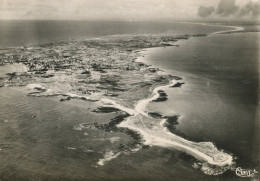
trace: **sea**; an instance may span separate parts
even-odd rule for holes
[[[132,21],[64,21],[49,21],[45,20],[37,21],[22,21],[14,20],[10,21],[6,20],[0,20],[0,48],[15,47],[27,45],[50,43],[58,42],[63,41],[80,40],[84,39],[104,36],[108,35],[123,34],[145,34],[166,33],[179,35],[188,34],[204,34],[212,32],[217,31],[227,30],[227,27],[215,26],[207,26],[205,27],[199,24],[180,23],[166,22],[154,22]]]
[[[33,97],[27,96],[28,91],[27,87],[0,87],[0,180],[104,180],[198,180],[249,180],[258,178],[242,177],[237,176],[235,172],[237,167],[259,171],[259,47],[260,33],[256,31],[247,31],[216,33],[235,29],[234,27],[182,22],[169,22],[79,21],[0,21],[0,49],[33,45],[91,38],[117,34],[153,34],[158,33],[182,35],[187,34],[207,34],[208,36],[191,37],[187,40],[178,40],[173,47],[148,48],[141,51],[146,55],[137,60],[158,68],[164,72],[181,78],[182,85],[175,89],[165,89],[169,99],[165,102],[153,102],[148,105],[148,109],[152,112],[157,112],[165,115],[176,114],[180,116],[176,128],[176,134],[188,140],[196,142],[211,142],[218,148],[232,155],[235,159],[235,168],[220,175],[207,175],[194,167],[194,158],[182,152],[161,147],[145,147],[136,152],[119,156],[101,166],[93,165],[112,144],[114,139],[128,140],[132,139],[121,133],[110,134],[105,132],[94,130],[87,130],[83,135],[74,127],[83,122],[93,122],[98,117],[91,110],[95,103],[89,103],[79,100],[60,102],[58,97]],[[24,68],[19,65],[13,66],[0,66],[0,77],[6,76],[6,73],[16,70],[24,72]],[[113,115],[101,115],[97,119],[101,120]],[[104,141],[104,138],[112,138],[108,141]]]

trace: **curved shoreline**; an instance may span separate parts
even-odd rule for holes
[[[158,121],[147,114],[146,107],[150,102],[158,98],[158,90],[162,90],[178,83],[179,81],[173,80],[170,84],[158,87],[154,89],[153,94],[150,98],[145,99],[141,100],[136,104],[135,109],[135,114],[128,118],[124,121],[119,124],[118,127],[123,127],[134,130],[138,132],[142,135],[144,140],[144,144],[152,146],[158,146],[167,148],[181,151],[186,153],[194,157],[199,160],[208,164],[205,173],[215,175],[220,174],[231,168],[234,164],[232,155],[226,153],[217,149],[211,142],[200,142],[198,143],[190,141],[169,132],[163,125],[166,119],[164,119],[158,123]],[[153,128],[147,128],[146,123],[150,125],[153,124]],[[140,128],[140,121],[143,126]],[[212,168],[217,167],[219,168]]]
[[[139,100],[133,109],[123,106],[114,100],[102,97],[97,99],[102,103],[108,107],[114,107],[126,112],[131,116],[119,124],[118,127],[125,127],[141,134],[142,135],[146,145],[157,146],[168,148],[181,151],[193,156],[199,160],[207,165],[203,165],[203,169],[204,173],[213,175],[220,174],[230,168],[233,164],[233,157],[226,153],[217,149],[212,143],[208,142],[204,142],[198,143],[189,141],[183,138],[169,132],[163,125],[164,119],[157,119],[150,117],[145,107],[151,102],[155,100],[160,97],[158,91],[173,86],[177,83],[181,83],[176,80],[172,80],[168,85],[159,86],[153,89],[153,94],[148,98]],[[74,98],[83,98],[89,100],[93,98],[86,96],[78,95],[72,92],[60,93],[60,95],[65,95]],[[32,89],[38,88],[43,90],[44,88],[47,92],[49,91],[48,87],[45,87],[41,85],[31,85]],[[210,166],[218,167],[217,169]],[[120,101],[120,99],[117,100]]]
[[[245,30],[245,28],[240,26],[226,26],[229,27],[233,27],[234,29],[235,30],[230,30],[215,32],[211,33],[208,35],[220,34],[229,33],[241,31]]]
[[[201,161],[208,163],[207,168],[200,168],[204,173],[214,175],[220,174],[231,168],[234,164],[234,160],[233,156],[229,154],[219,150],[215,147],[213,143],[209,142],[204,142],[198,143],[186,140],[172,133],[163,126],[166,120],[164,118],[159,124],[164,133],[172,138],[169,139],[175,139],[175,141],[170,140],[166,138],[162,138],[162,135],[158,136],[154,136],[155,132],[149,133],[146,128],[142,117],[152,117],[148,115],[148,111],[144,108],[151,102],[155,100],[160,96],[158,92],[159,90],[163,90],[168,87],[174,87],[173,85],[180,82],[173,80],[170,84],[157,87],[153,90],[153,95],[149,98],[141,100],[136,104],[135,109],[137,113],[134,117],[138,117],[136,119],[139,119],[143,126],[143,128],[138,127],[138,125],[131,119],[135,119],[133,118],[131,117],[126,120],[122,122],[117,126],[122,127],[126,127],[136,131],[143,135],[145,141],[144,144],[153,146],[157,146],[171,148],[184,152],[191,155]],[[222,26],[227,27],[231,27],[236,29],[232,30],[229,30],[210,33],[209,35],[219,34],[240,31],[244,30],[244,27],[232,26]],[[223,168],[217,168],[215,172],[211,165],[222,167]],[[206,150],[202,147],[206,144],[211,148]],[[218,26],[216,25],[212,25],[204,24],[210,26]],[[196,144],[196,146],[193,145]]]

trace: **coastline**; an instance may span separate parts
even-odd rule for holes
[[[180,117],[181,121],[179,122],[178,129],[176,132],[179,136],[195,141],[194,142],[212,140],[210,139],[204,139],[211,133],[202,134],[202,136],[197,136],[193,137],[192,135],[200,135],[199,131],[194,131],[197,125],[196,124],[200,125],[200,122],[205,125],[210,124],[213,120],[220,123],[213,123],[213,125],[221,124],[225,126],[230,125],[231,129],[225,129],[225,133],[228,130],[236,129],[235,123],[239,123],[239,121],[233,123],[234,126],[232,128],[232,124],[223,124],[223,122],[219,121],[213,114],[213,118],[206,117],[205,115],[212,115],[212,114],[207,114],[207,112],[210,112],[209,109],[197,108],[200,106],[204,104],[200,104],[196,105],[196,101],[204,99],[204,96],[197,95],[200,89],[200,85],[204,90],[208,91],[206,95],[212,96],[212,103],[216,105],[211,107],[211,109],[216,108],[216,110],[222,110],[217,107],[218,102],[214,103],[214,99],[222,98],[226,102],[224,97],[225,93],[225,87],[231,90],[237,90],[237,88],[241,87],[241,95],[247,96],[247,94],[242,91],[246,90],[250,91],[250,89],[255,83],[255,78],[246,74],[239,74],[242,76],[237,76],[236,72],[232,72],[232,68],[230,74],[227,74],[228,72],[223,71],[223,75],[221,71],[216,71],[214,75],[213,71],[212,75],[217,76],[219,75],[219,78],[215,79],[210,76],[207,76],[206,72],[204,75],[200,73],[205,69],[200,70],[202,71],[196,73],[196,68],[192,71],[185,71],[181,72],[180,69],[183,67],[178,67],[181,61],[185,63],[184,59],[190,58],[192,60],[187,63],[191,62],[198,65],[203,64],[203,59],[205,63],[204,57],[208,58],[212,54],[207,54],[203,57],[201,54],[194,58],[192,56],[197,54],[192,51],[196,43],[201,46],[202,44],[197,43],[200,41],[204,43],[203,45],[208,45],[204,42],[208,42],[212,43],[212,39],[217,40],[217,38],[221,38],[225,39],[225,36],[229,40],[235,39],[236,37],[247,38],[249,33],[241,33],[229,35],[216,35],[209,38],[207,37],[203,37],[204,41],[199,38],[193,38],[190,42],[190,48],[185,50],[185,46],[180,45],[180,48],[175,50],[174,48],[167,48],[165,49],[161,48],[158,50],[155,48],[150,51],[148,50],[146,54],[148,57],[140,60],[141,62],[155,65],[158,67],[166,70],[165,73],[174,73],[179,76],[183,78],[183,82],[187,84],[184,89],[174,91],[178,93],[174,93],[169,87],[166,93],[170,95],[169,97],[172,102],[176,99],[175,103],[170,104],[170,100],[164,104],[168,106],[163,106],[164,103],[155,103],[149,107],[152,112],[163,114],[167,114],[171,112],[181,113],[185,118]],[[234,158],[236,162],[233,166],[240,165],[246,167],[252,168],[257,167],[256,163],[252,158],[252,160],[245,156],[246,153],[250,153],[250,151],[244,152],[240,151],[238,147],[239,144],[234,139],[234,145],[237,144],[236,149],[230,149],[230,146],[226,145],[219,139],[215,139],[215,141],[213,137],[212,142],[217,144],[219,148],[225,148],[227,153],[229,153]],[[228,122],[234,113],[232,113],[228,107],[230,113],[224,110],[222,115],[232,115],[230,116],[223,116],[222,119]],[[249,87],[239,84],[239,80],[243,80],[245,79],[250,80],[252,85],[249,84]],[[251,123],[257,122],[257,118],[256,120],[249,116],[244,121],[253,122]],[[206,112],[201,114],[203,116],[192,116],[192,114],[188,115],[189,112],[192,112],[194,115],[200,112]],[[166,59],[165,60],[162,67],[160,64],[161,57],[157,55],[164,55],[162,59]],[[234,95],[230,95],[230,100],[226,99],[227,101],[234,100],[232,96],[236,96],[236,91],[233,91],[233,94]],[[185,52],[190,50],[187,56],[180,56],[180,54]],[[222,45],[220,44],[226,41],[219,41],[213,48]],[[174,53],[177,54],[176,60],[180,60],[174,63],[169,63],[174,61]],[[229,80],[225,81],[225,75],[228,78],[232,76],[233,74],[232,80]],[[193,109],[192,106],[188,106],[188,104],[194,105],[194,102],[197,107]],[[223,57],[222,62],[227,61],[228,57]],[[175,70],[173,65],[177,65],[179,72]],[[214,113],[222,114],[220,111],[211,111]],[[217,85],[221,86],[222,84],[223,89],[218,89]],[[214,126],[210,126],[208,130],[213,130]],[[187,92],[193,95],[188,98]],[[187,97],[186,101],[180,101],[180,99],[186,98]],[[207,106],[209,102],[205,101],[200,102],[207,102],[203,105]],[[205,131],[207,128],[203,129],[199,128],[200,131]],[[245,60],[245,58],[239,61],[238,64]],[[221,55],[220,57],[213,59],[214,60],[221,59]],[[251,74],[255,74],[255,70],[253,69]],[[196,119],[201,119],[202,121],[193,121]],[[230,144],[232,141],[232,137],[228,141]],[[216,51],[225,52],[216,48]],[[229,86],[224,87],[225,85],[231,82]],[[187,45],[188,43],[184,41],[183,45]],[[237,46],[233,46],[235,47],[229,51],[233,51]],[[182,136],[182,133],[189,133],[186,135]],[[162,109],[157,112],[157,107]],[[243,125],[243,120],[238,119]],[[221,136],[222,140],[225,139],[225,136]],[[231,46],[233,45],[228,44],[224,47]],[[251,153],[255,155],[255,153],[256,149]],[[215,88],[216,94],[212,93]],[[180,105],[181,109],[178,108],[178,102]],[[246,105],[251,105],[251,104],[246,103],[242,105]],[[241,135],[235,134],[236,138]],[[196,132],[196,134],[189,134],[192,132]],[[228,106],[232,108],[232,103]],[[192,126],[188,126],[190,121]],[[250,50],[254,51],[255,47]],[[255,113],[257,112],[250,112],[250,114]],[[243,48],[247,45],[239,47]],[[172,58],[168,58],[170,54]],[[221,129],[219,126],[215,128]],[[229,63],[224,65],[229,66]],[[198,86],[193,86],[197,83]],[[232,91],[231,91],[226,94],[230,94]],[[219,103],[221,104],[224,106],[226,104]],[[165,124],[165,121],[160,124]],[[253,57],[251,61],[255,60]],[[255,91],[254,89],[253,94],[254,96]],[[185,111],[183,108],[186,108],[186,113]],[[244,115],[240,113],[241,117]],[[190,128],[192,131],[188,132]],[[172,111],[171,110],[177,108],[177,109]],[[173,53],[167,53],[171,51]],[[250,61],[250,57],[247,57]],[[209,75],[211,74],[209,71],[208,74]],[[195,92],[197,88],[198,92]],[[231,167],[231,173],[233,170]],[[253,103],[252,107],[255,106]],[[252,65],[257,65],[256,63]],[[241,100],[241,105],[243,103]],[[169,109],[165,107],[170,107]],[[221,144],[225,146],[220,146]],[[234,85],[232,82],[235,82]],[[192,101],[193,98],[195,101]],[[250,130],[250,128],[245,128],[248,129]],[[251,138],[254,139],[254,136]],[[226,32],[223,33],[226,34]],[[193,88],[193,90],[190,89]],[[183,92],[180,91],[183,90]],[[190,99],[190,102],[188,100]],[[180,123],[185,122],[186,123]],[[257,131],[254,132],[257,133]]]
[[[53,64],[46,67],[49,61],[39,63],[34,60],[34,56],[26,60],[24,55],[13,62],[21,62],[27,65],[29,70],[28,72],[16,73],[9,76],[9,80],[5,79],[2,82],[2,86],[28,86],[32,89],[34,96],[53,96],[62,95],[66,101],[72,98],[81,99],[88,101],[100,101],[107,107],[114,107],[128,113],[130,117],[120,123],[118,127],[125,127],[139,132],[145,139],[144,144],[158,146],[162,146],[160,142],[163,141],[165,147],[171,147],[185,152],[204,162],[209,164],[202,164],[201,169],[208,174],[221,174],[232,166],[232,156],[217,150],[212,143],[192,143],[166,131],[161,121],[159,129],[164,130],[163,134],[173,136],[173,140],[179,140],[178,144],[171,141],[162,140],[156,141],[157,137],[152,137],[135,126],[143,126],[144,124],[128,124],[132,121],[135,122],[134,117],[138,117],[138,122],[141,114],[145,120],[149,115],[145,111],[146,104],[159,97],[158,90],[163,88],[162,84],[169,86],[177,82],[178,78],[168,75],[162,73],[157,69],[135,61],[138,56],[143,56],[139,52],[144,48],[170,46],[172,42],[175,42],[181,39],[186,39],[190,36],[186,35],[182,36],[109,36],[104,39],[98,39],[80,42],[76,42],[76,46],[69,43],[64,45],[68,48],[64,50],[61,44],[62,50],[52,52]],[[89,64],[88,62],[82,67],[83,60],[78,61],[77,56],[74,56],[69,52],[70,48],[74,49],[79,46],[86,46],[91,48],[90,54],[95,57],[95,53],[103,53],[102,57],[98,57]],[[21,51],[15,52],[16,55],[24,51],[33,54],[42,48],[29,47],[20,49]],[[109,53],[109,62],[98,60],[98,65],[96,59],[103,58]],[[211,171],[210,164],[222,167]],[[89,83],[94,84],[87,90],[83,90],[84,85],[89,85]],[[155,91],[152,97],[144,100],[143,97],[150,97],[151,89]],[[87,47],[76,51],[83,51],[82,55],[86,55]],[[134,98],[125,96],[131,92],[134,92]],[[44,52],[50,52],[49,47],[43,46]],[[68,60],[72,58],[77,61],[76,65]],[[131,41],[131,47],[120,47],[125,45]],[[111,157],[116,158],[119,154],[113,154],[109,153]],[[125,76],[121,74],[127,71],[131,72]],[[109,52],[111,46],[117,50]],[[168,85],[173,78],[175,82]],[[112,59],[113,54],[118,61]],[[55,64],[61,58],[62,62]],[[113,61],[112,67],[108,66]],[[129,76],[134,72],[134,77]],[[140,45],[141,41],[146,43]],[[126,107],[121,105],[127,103]],[[41,57],[36,57],[38,61]],[[113,94],[116,90],[117,95]],[[84,81],[89,78],[88,82]],[[62,65],[65,61],[66,65]],[[139,95],[135,93],[139,91]],[[142,83],[145,79],[145,84]],[[159,136],[162,136],[160,131]]]

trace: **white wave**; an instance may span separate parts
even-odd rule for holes
[[[232,165],[233,161],[233,157],[222,151],[217,150],[217,149],[212,143],[208,142],[204,142],[198,143],[189,141],[182,138],[169,132],[164,126],[165,120],[163,120],[158,124],[154,124],[152,129],[145,126],[140,126],[145,124],[143,121],[143,116],[151,120],[152,118],[147,114],[146,107],[148,103],[156,99],[160,96],[158,92],[159,90],[163,90],[178,83],[178,81],[174,80],[168,85],[158,87],[153,90],[153,95],[149,98],[139,101],[136,105],[134,110],[125,107],[115,102],[116,101],[103,98],[101,101],[109,106],[117,108],[130,114],[133,117],[129,117],[126,121],[120,123],[117,127],[125,127],[133,130],[138,132],[142,135],[146,145],[157,146],[172,148],[182,151],[193,156],[199,160],[201,160],[213,165],[219,166]],[[150,121],[149,124],[153,124]]]
[[[66,95],[72,98],[82,98],[90,100],[91,100],[93,99],[87,96],[81,96],[77,94],[71,93],[66,93],[62,95]]]
[[[78,148],[73,147],[69,147],[68,145],[67,149],[72,150],[76,150]]]
[[[120,155],[120,151],[119,153],[115,153],[112,151],[108,151],[110,152],[106,152],[104,156],[104,158],[100,159],[97,163],[98,165],[102,166],[106,163],[104,162],[107,162],[118,157]]]
[[[153,90],[152,96],[146,99],[141,100],[136,104],[134,109],[129,108],[121,105],[114,100],[112,100],[105,98],[101,98],[99,101],[107,106],[114,107],[121,110],[126,112],[131,115],[128,119],[120,123],[117,127],[124,127],[138,132],[142,135],[144,140],[144,144],[152,146],[157,146],[169,148],[181,151],[186,153],[206,163],[201,169],[204,173],[209,174],[214,174],[221,173],[219,167],[217,172],[212,169],[206,164],[208,164],[220,167],[232,166],[233,162],[233,157],[226,153],[217,149],[212,143],[208,142],[202,142],[198,143],[189,141],[183,138],[173,134],[167,130],[168,129],[164,126],[165,120],[158,122],[158,119],[155,119],[149,116],[146,108],[149,103],[159,98],[158,90],[164,90],[169,87],[175,85],[179,81],[173,80],[170,84],[158,87]],[[99,159],[98,165],[103,165],[107,162],[115,158],[121,154],[119,153],[116,154],[111,151],[105,154],[103,159]],[[93,99],[89,97],[82,96],[72,93],[66,93],[62,95],[66,95],[74,98],[78,98]],[[39,84],[28,84],[27,87],[31,89],[39,88],[46,89],[45,87]],[[73,128],[76,130],[82,130],[84,126],[81,125]],[[135,150],[138,151],[139,149]]]
[[[30,89],[40,88],[41,89],[46,89],[46,88],[39,84],[29,84],[26,86]]]
[[[133,130],[138,132],[142,135],[144,140],[144,144],[152,146],[158,146],[163,147],[170,148],[184,152],[192,156],[201,161],[213,166],[218,166],[215,168],[207,167],[205,166],[200,169],[205,173],[213,175],[223,173],[227,169],[233,164],[233,157],[223,151],[218,150],[211,142],[200,142],[198,143],[190,141],[169,132],[167,128],[163,126],[166,120],[162,120],[159,124],[158,121],[152,118],[147,114],[146,107],[148,103],[158,98],[159,95],[158,90],[162,90],[177,83],[179,81],[173,80],[169,85],[165,86],[161,86],[154,89],[152,97],[139,101],[135,107],[135,112],[138,112],[134,116],[130,117],[125,121],[120,123],[117,127],[125,127]]]
[[[84,129],[86,127],[82,124],[77,125],[79,126],[74,126],[73,129],[77,131],[80,131]]]
[[[126,124],[126,122],[120,124],[120,127],[127,127],[136,131],[137,131],[142,134],[145,141],[144,144],[146,144],[152,146],[157,146],[173,148],[177,150],[182,151],[189,154],[193,156],[199,160],[205,161],[210,164],[214,165],[219,166],[231,165],[233,163],[233,159],[232,156],[225,153],[221,151],[218,151],[216,147],[211,143],[209,142],[204,143],[206,142],[197,143],[186,140],[178,136],[172,134],[171,136],[163,135],[163,133],[162,132],[146,130],[134,126],[130,124]],[[162,127],[161,128],[165,133],[165,129]]]

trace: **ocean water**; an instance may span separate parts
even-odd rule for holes
[[[259,33],[253,33],[245,33],[222,34],[211,35],[206,37],[192,38],[186,41],[178,42],[179,47],[158,48],[147,50],[147,56],[141,60],[148,64],[151,64],[171,74],[181,77],[184,84],[179,88],[165,90],[169,96],[169,100],[165,102],[153,103],[149,104],[149,109],[154,112],[159,110],[160,113],[168,115],[175,114],[181,115],[176,128],[176,134],[183,136],[189,140],[198,141],[211,141],[219,148],[223,149],[237,157],[236,162],[236,166],[253,169],[258,168],[259,162],[259,93]]]
[[[112,114],[96,114],[90,111],[99,106],[94,103],[78,100],[73,100],[60,102],[60,97],[31,97],[26,95],[31,91],[26,87],[5,87],[0,89],[0,150],[0,176],[1,180],[13,181],[58,180],[62,181],[79,180],[156,180],[172,180],[172,178],[178,178],[178,180],[190,180],[194,178],[201,180],[213,180],[217,178],[207,175],[200,171],[196,170],[192,167],[194,159],[184,153],[159,147],[143,148],[136,152],[126,154],[122,154],[101,166],[97,164],[104,155],[112,150],[116,150],[121,144],[126,145],[134,142],[133,138],[123,133],[117,132],[108,132],[100,130],[84,129],[82,130],[77,126],[82,123],[90,124],[94,122],[103,123],[116,115]]]
[[[170,149],[159,147],[145,147],[135,153],[123,154],[101,166],[95,164],[110,150],[118,151],[117,147],[121,144],[126,144],[134,142],[133,138],[123,133],[111,133],[99,130],[84,129],[80,130],[79,124],[97,122],[101,123],[116,115],[112,114],[96,114],[90,111],[100,104],[77,100],[60,102],[60,97],[27,97],[28,87],[2,87],[0,91],[0,180],[134,180],[217,180],[238,179],[234,172],[230,171],[218,176],[209,176],[193,167],[194,158],[184,153]],[[165,102],[149,104],[148,108],[152,111],[170,115],[177,114],[181,116],[176,127],[176,134],[193,141],[211,141],[219,148],[237,157],[237,166],[244,168],[257,169],[258,150],[257,117],[259,71],[258,66],[258,33],[241,33],[237,34],[218,34],[206,37],[199,37],[177,42],[180,47],[156,48],[147,50],[147,54],[142,61],[157,66],[171,74],[182,77],[184,84],[179,88],[166,90],[169,99]],[[219,31],[227,30],[227,28],[184,23],[118,22],[85,22],[49,21],[30,21],[8,22],[0,22],[1,47],[18,46],[74,39],[78,40],[86,38],[117,34],[160,33],[191,34],[209,33]],[[0,67],[0,76],[5,76],[5,74],[14,70],[24,71],[23,67],[17,64],[13,67]]]
[[[59,41],[76,40],[81,40],[87,38],[99,37],[102,36],[120,34],[142,34],[165,33],[172,33],[177,35],[190,34],[202,34],[209,33],[217,31],[227,30],[227,27],[205,26],[198,24],[181,23],[167,22],[146,22],[138,21],[140,22],[132,21],[127,22],[125,21],[8,21],[0,20],[0,48],[13,47],[35,44],[51,43]]]

